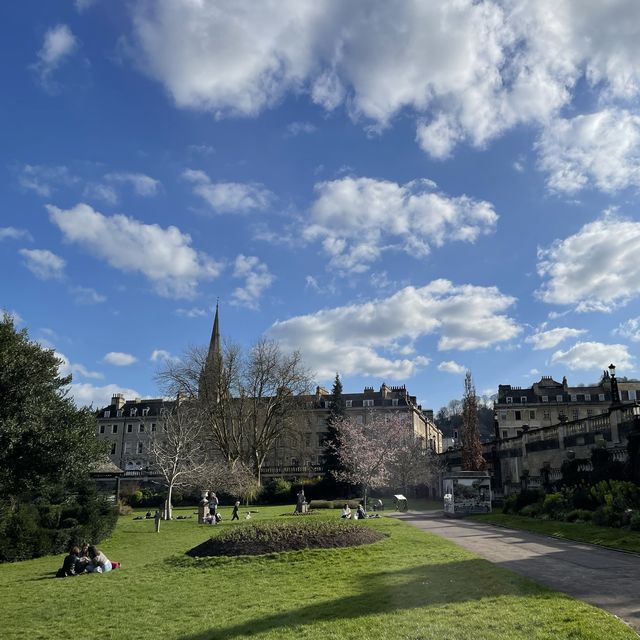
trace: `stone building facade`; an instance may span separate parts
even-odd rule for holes
[[[505,385],[499,385],[497,399],[494,405],[496,426],[496,437],[502,439],[514,437],[524,432],[567,422],[572,422],[601,414],[607,411],[614,400],[612,390],[612,376],[606,370],[598,384],[592,385],[569,386],[566,377],[559,383],[549,376],[543,376],[540,381],[527,388]],[[640,398],[640,381],[615,378],[615,367],[614,376],[619,389],[619,401],[630,402]]]
[[[174,402],[161,399],[140,399],[126,400],[122,394],[115,394],[109,405],[100,409],[97,414],[98,436],[110,442],[110,460],[124,471],[134,473],[147,469],[150,463],[149,450],[154,438],[162,437],[165,414],[172,410]],[[324,445],[331,400],[331,392],[317,386],[315,394],[301,398],[301,410],[292,427],[276,443],[262,470],[263,477],[300,477],[322,474]],[[438,453],[442,452],[442,434],[433,421],[433,412],[422,408],[404,386],[389,386],[383,383],[380,388],[366,387],[362,393],[343,393],[348,417],[366,424],[374,415],[396,413],[406,415],[415,436],[421,439],[425,447]],[[219,324],[219,315],[217,307],[207,359],[200,379],[199,392],[213,397],[216,387],[214,377],[219,375],[221,366]]]

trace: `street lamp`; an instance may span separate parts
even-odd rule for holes
[[[615,373],[616,366],[612,363],[608,367],[610,374],[611,395],[611,399],[612,407],[618,407],[621,403],[620,396],[618,386],[618,382]]]

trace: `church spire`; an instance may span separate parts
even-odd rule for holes
[[[200,376],[199,385],[199,395],[201,399],[212,399],[217,404],[219,397],[219,384],[222,362],[220,343],[219,320],[219,303],[217,302],[212,332],[207,356]]]

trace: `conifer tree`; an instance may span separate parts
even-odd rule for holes
[[[332,391],[329,416],[327,420],[327,433],[323,455],[325,475],[326,479],[335,479],[335,473],[343,470],[338,452],[340,448],[340,440],[339,436],[338,425],[346,416],[345,403],[342,394],[343,387],[338,373],[336,373]]]
[[[478,407],[475,387],[472,379],[471,372],[467,370],[465,378],[465,387],[463,401],[462,426],[461,442],[462,446],[462,467],[464,471],[480,471],[485,469],[486,464],[483,456],[479,430]]]

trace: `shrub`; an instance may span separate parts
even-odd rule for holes
[[[295,501],[295,493],[294,488],[291,482],[282,478],[274,478],[265,484],[259,496],[259,502],[263,504],[286,504]]]
[[[565,519],[569,522],[587,522],[591,521],[594,512],[584,509],[574,509],[568,512]]]
[[[309,509],[342,509],[345,503],[348,504],[351,509],[357,509],[359,501],[355,500],[312,500],[309,504]]]
[[[513,513],[515,514],[520,513],[523,508],[529,505],[534,504],[540,501],[543,495],[537,490],[531,489],[527,489],[515,494],[510,495],[505,501],[503,508],[503,513]]]
[[[328,521],[320,522],[297,521],[293,522],[265,522],[246,525],[227,530],[187,552],[191,557],[214,556],[258,555],[267,553],[315,548],[332,548],[353,546],[372,543],[384,539],[385,535],[357,522],[339,521],[333,522]]]
[[[564,519],[565,514],[572,509],[571,493],[566,491],[559,492],[551,493],[545,496],[542,506],[542,511],[553,519]]]
[[[530,504],[522,508],[520,512],[520,515],[528,517],[538,517],[542,511],[542,504],[538,502],[539,503]]]
[[[636,531],[640,531],[640,512],[638,511],[634,511],[631,515],[629,521],[629,526],[631,530]]]

